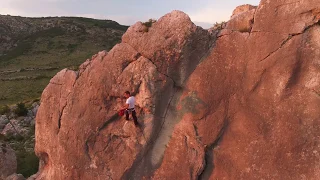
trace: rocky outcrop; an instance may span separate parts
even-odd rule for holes
[[[79,74],[69,70],[63,70],[54,77],[44,92],[41,99],[42,103],[37,114],[36,151],[42,160],[40,179],[82,178],[87,179],[93,178],[107,179],[111,177],[117,179],[130,175],[132,171],[145,171],[152,172],[160,162],[172,129],[173,124],[165,124],[166,116],[172,116],[173,110],[169,110],[171,102],[176,101],[175,97],[180,90],[183,83],[210,49],[214,39],[208,32],[194,25],[184,13],[176,11],[159,20],[146,32],[138,30],[143,26],[141,22],[131,27],[123,38],[123,43],[117,45],[109,52],[102,52],[83,64],[80,68]],[[136,94],[137,100],[138,112],[142,129],[136,130],[130,122],[126,124],[116,116],[118,106],[123,103],[122,97],[123,92],[128,89]],[[75,154],[69,154],[75,147],[80,150]],[[179,31],[167,34],[171,28]],[[159,41],[155,41],[155,37],[162,37]],[[164,127],[168,132],[161,134]],[[78,140],[70,142],[70,138],[75,138]],[[82,128],[74,128],[75,123]],[[59,152],[60,156],[52,156]],[[68,153],[67,159],[63,152]],[[166,49],[169,45],[173,49]],[[114,165],[120,168],[113,169]],[[127,154],[123,160],[123,154]],[[59,172],[54,169],[60,168]],[[143,39],[138,36],[145,36]],[[153,39],[154,43],[150,44]],[[197,40],[201,40],[200,44]],[[46,132],[45,136],[42,132]],[[149,49],[139,48],[144,47]]]
[[[28,112],[26,116],[22,116],[18,117],[14,112],[17,107],[14,106],[10,108],[13,109],[5,115],[1,115],[0,118],[0,134],[9,138],[11,138],[7,136],[14,136],[12,137],[21,136],[27,136],[33,128],[35,124],[35,118],[37,111],[39,107],[39,103],[35,102],[31,106],[28,110]]]
[[[233,15],[227,24],[225,30],[237,31],[242,32],[251,32],[252,27],[254,23],[254,17],[256,10],[257,7],[251,6],[240,6],[240,7],[236,9]],[[239,12],[241,9],[241,13]],[[247,8],[244,8],[245,7]],[[243,8],[245,9],[242,9]]]
[[[17,164],[15,152],[10,148],[7,144],[0,142],[0,180],[4,180],[9,176],[15,173],[17,168]]]
[[[257,8],[257,6],[255,6],[248,4],[244,4],[246,5],[242,5],[237,7],[236,8],[233,12],[231,18],[231,19],[236,16],[240,15],[249,11],[253,10]]]
[[[316,1],[287,2],[262,0],[259,6],[236,12],[223,31],[216,33],[208,32],[194,25],[186,14],[176,10],[161,18],[146,30],[141,21],[130,27],[118,45],[108,52],[101,52],[80,66],[79,73],[65,69],[58,73],[43,92],[36,122],[36,153],[42,159],[37,179],[280,179],[316,179],[320,176],[319,165],[320,107],[319,61],[319,6]],[[124,101],[121,96],[126,89],[132,91],[137,99],[137,106],[140,128],[135,128],[132,122],[126,122],[117,115],[117,111]],[[246,31],[242,31],[238,23],[245,22]]]

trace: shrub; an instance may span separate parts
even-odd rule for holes
[[[18,102],[17,107],[14,111],[14,113],[18,116],[26,116],[28,112],[28,109],[26,108],[24,103],[19,103]]]
[[[155,19],[150,19],[146,22],[142,23],[145,27],[144,31],[147,32],[148,32],[150,27],[152,27],[153,23],[157,22],[156,21]]]
[[[22,148],[18,151],[16,151],[18,164],[17,171],[19,173],[25,176],[26,177],[28,177],[34,174],[38,171],[39,161],[38,157],[33,153],[35,152],[29,152],[27,151],[23,148]]]
[[[142,23],[144,26],[148,27],[152,27],[152,24],[156,22],[157,21],[153,19],[149,19],[147,22]]]
[[[11,50],[7,52],[6,53],[5,55],[0,57],[0,60],[10,60],[16,58],[25,54],[31,50],[32,48],[32,43],[25,40],[24,40],[19,43],[18,43],[17,47],[16,47]]]
[[[223,21],[219,23],[217,22],[213,25],[213,29],[216,30],[221,30],[225,27],[226,23],[227,22]]]
[[[2,106],[0,108],[0,115],[8,114],[10,112],[10,108],[6,105]]]
[[[74,71],[79,71],[79,66],[72,66],[67,69]]]
[[[17,142],[23,142],[24,141],[24,137],[23,136],[19,134],[15,135],[13,133],[9,133],[6,135],[5,136],[4,140],[8,142],[14,141]]]

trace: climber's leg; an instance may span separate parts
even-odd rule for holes
[[[125,110],[126,120],[129,121],[129,110]]]
[[[132,116],[134,120],[134,123],[137,127],[139,124],[137,120],[136,111],[134,110],[130,113],[132,113]]]

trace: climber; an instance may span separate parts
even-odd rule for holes
[[[139,126],[139,122],[138,124],[135,108],[135,100],[134,96],[131,96],[129,91],[126,91],[124,94],[125,99],[126,97],[126,103],[123,108],[123,109],[120,110],[125,110],[126,120],[129,121],[129,114],[130,112],[132,116],[134,121],[135,126],[137,127]]]

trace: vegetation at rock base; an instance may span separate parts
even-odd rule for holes
[[[10,146],[15,152],[17,159],[17,173],[25,176],[23,177],[28,177],[34,174],[38,171],[39,161],[38,157],[34,154],[35,132],[35,128],[34,124],[27,123],[23,122],[25,117],[16,118],[22,124],[18,125],[21,126],[25,129],[27,129],[27,133],[14,133],[10,132],[5,134],[0,134],[0,141],[3,141],[10,145]],[[28,114],[28,110],[32,110],[32,104],[39,101],[39,99],[32,100],[34,101],[24,102],[18,103],[15,107],[3,106],[7,109],[5,114],[9,117],[13,115],[18,116],[25,116]],[[15,123],[15,132],[17,127]],[[10,124],[13,125],[14,123]]]
[[[34,174],[38,171],[39,161],[38,157],[35,155],[34,150],[34,127],[31,127],[32,130],[28,133],[28,135],[23,137],[19,135],[17,136],[6,136],[4,139],[5,143],[6,141],[16,153],[18,167],[17,168],[17,173],[20,174],[24,175],[24,177],[28,177]]]
[[[18,116],[26,116],[28,112],[27,108],[26,108],[24,103],[19,103],[18,102],[17,107],[14,111],[14,113]]]
[[[18,152],[16,149],[17,155],[17,162],[18,166],[17,168],[17,172],[25,176],[25,177],[29,177],[32,175],[37,173],[39,164],[39,160],[38,158],[33,151],[28,151],[24,149],[20,149]]]

